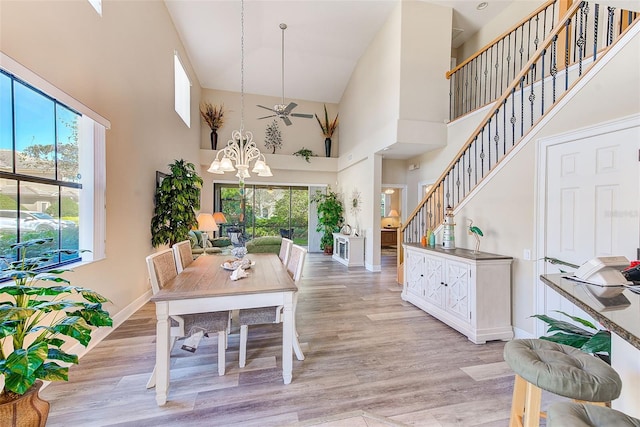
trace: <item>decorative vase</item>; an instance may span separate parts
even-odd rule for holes
[[[31,388],[23,395],[17,399],[6,402],[0,403],[0,420],[3,420],[2,426],[21,427],[45,427],[48,416],[50,404],[39,397],[38,392],[44,383],[38,379]]]
[[[332,143],[331,138],[326,138],[325,141],[325,156],[327,157],[331,157],[331,145]]]
[[[218,137],[217,132],[215,129],[212,129],[210,135],[211,146],[212,150],[216,150],[217,148],[217,141]]]

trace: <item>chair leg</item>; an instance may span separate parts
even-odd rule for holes
[[[518,375],[515,375],[511,412],[510,417],[509,427],[521,427],[523,422],[523,418],[525,405],[526,387],[527,382]]]
[[[225,373],[226,364],[225,360],[226,346],[226,330],[218,331],[218,368],[219,376],[223,376]]]
[[[527,382],[526,389],[525,410],[523,424],[524,427],[538,427],[540,423],[542,390],[533,384]]]
[[[240,368],[245,367],[246,361],[246,350],[248,334],[248,325],[241,325],[240,330],[239,356],[239,364]]]

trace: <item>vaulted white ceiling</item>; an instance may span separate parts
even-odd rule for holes
[[[285,81],[284,94],[286,98],[335,103],[339,102],[355,65],[399,0],[246,0],[244,6],[244,73],[245,93],[282,97],[282,56],[280,23],[286,23],[288,27],[285,33]],[[204,88],[240,92],[241,5],[239,0],[164,0],[184,45],[199,82]],[[480,0],[443,0],[430,2],[454,8],[453,27],[462,31],[454,31],[453,47],[458,46],[508,5],[512,1],[492,0],[487,8],[481,10],[475,9]]]

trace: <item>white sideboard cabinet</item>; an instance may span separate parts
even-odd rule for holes
[[[508,340],[514,337],[511,322],[511,257],[473,251],[459,248],[446,250],[439,247],[423,247],[417,244],[404,244],[405,254],[402,299],[411,303],[467,336],[470,341],[479,344],[494,340]]]
[[[333,253],[332,258],[337,261],[347,266],[364,266],[364,237],[347,235],[340,233],[333,233],[334,242],[333,247]]]

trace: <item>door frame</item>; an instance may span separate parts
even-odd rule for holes
[[[535,283],[534,304],[537,313],[541,314],[546,313],[547,292],[552,290],[539,280],[540,275],[548,273],[547,269],[548,265],[543,259],[546,255],[545,250],[547,241],[546,237],[547,223],[546,213],[547,209],[547,171],[548,163],[546,154],[549,147],[572,142],[586,138],[619,131],[640,126],[640,113],[622,118],[600,123],[589,127],[571,131],[539,139],[537,143],[536,160],[536,207],[534,215],[535,250],[534,274],[533,283]],[[536,336],[545,335],[545,325],[541,322],[536,322],[535,331]]]

